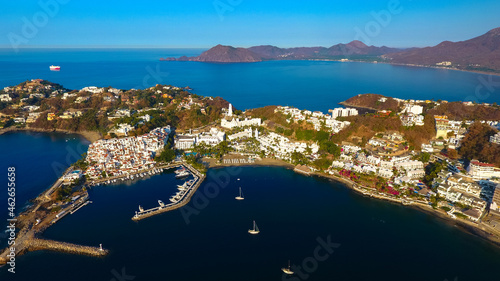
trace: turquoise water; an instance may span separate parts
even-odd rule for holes
[[[480,102],[500,102],[500,77],[490,77],[486,75],[457,71],[388,65],[383,64],[327,62],[313,61],[276,61],[253,63],[226,64],[187,62],[159,62],[160,57],[188,55],[196,55],[204,51],[199,49],[58,49],[54,50],[36,49],[23,49],[18,54],[6,49],[0,49],[0,87],[15,85],[27,79],[40,78],[61,84],[70,89],[80,89],[86,86],[111,86],[124,89],[152,87],[156,84],[171,84],[179,86],[189,86],[199,95],[220,96],[232,102],[236,108],[245,109],[269,105],[292,105],[297,107],[324,111],[336,107],[337,103],[358,94],[375,93],[394,97],[419,99],[472,100]],[[51,72],[48,67],[53,64],[62,66],[61,72]]]
[[[292,265],[304,265],[311,269],[303,280],[454,280],[486,280],[497,274],[496,266],[500,257],[499,249],[432,216],[406,207],[363,197],[335,182],[320,178],[302,176],[284,168],[274,167],[245,167],[235,168],[211,169],[206,180],[188,205],[181,209],[136,222],[130,220],[139,204],[146,208],[155,206],[158,199],[166,201],[181,181],[175,179],[172,171],[131,183],[92,188],[90,195],[93,203],[66,217],[45,232],[44,237],[69,242],[97,246],[101,243],[112,252],[103,259],[49,252],[32,252],[18,258],[16,276],[8,274],[3,267],[0,272],[1,280],[43,280],[111,280],[116,277],[113,272],[124,272],[134,280],[282,280],[281,269],[290,258]],[[6,135],[17,138],[19,143],[32,146],[42,142],[52,142],[51,137],[25,134]],[[321,244],[318,239],[335,243],[331,253],[321,250],[320,255],[325,259],[314,264],[310,258]],[[246,232],[252,227],[252,220],[256,220],[261,232],[254,237]],[[246,200],[237,201],[238,187],[242,187]],[[21,166],[18,174],[29,173],[30,168]],[[42,159],[32,162],[41,167],[47,164]],[[65,143],[56,138],[54,145],[64,147]]]

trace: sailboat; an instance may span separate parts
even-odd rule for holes
[[[235,197],[236,200],[244,200],[244,199],[241,188],[240,186],[239,191],[239,196]]]
[[[256,224],[254,220],[253,223],[253,229],[249,229],[248,232],[249,233],[255,235],[259,233],[260,232],[257,225]]]
[[[288,274],[291,275],[295,273],[291,270],[290,265],[290,259],[288,262],[288,267],[284,268],[281,268],[281,270],[286,274]]]

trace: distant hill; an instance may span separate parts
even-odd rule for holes
[[[428,66],[435,66],[444,62],[451,62],[450,67],[466,70],[491,71],[500,72],[500,28],[495,28],[485,34],[466,41],[455,42],[445,41],[433,47],[417,48],[396,53],[386,54],[382,57],[389,58],[391,63],[414,64]]]
[[[338,44],[328,48],[324,47],[309,47],[281,48],[269,45],[257,46],[246,48],[237,48],[229,46],[218,45],[204,52],[200,56],[194,57],[167,58],[161,60],[175,61],[191,61],[214,62],[220,62],[224,63],[233,62],[256,62],[266,60],[286,60],[309,59],[326,59],[357,58],[376,57],[385,54],[402,51],[399,49],[391,48],[383,46],[383,47],[368,46],[359,41],[353,41],[347,44]]]

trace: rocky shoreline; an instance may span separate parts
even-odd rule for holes
[[[7,128],[0,129],[0,135],[11,132],[34,132],[53,133],[57,133],[76,134],[81,136],[91,143],[98,140],[102,138],[102,136],[100,133],[92,131],[74,131],[58,129],[47,129],[28,127],[24,128],[11,127]]]

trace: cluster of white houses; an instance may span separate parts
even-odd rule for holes
[[[258,136],[257,139],[260,143],[260,149],[265,152],[266,155],[272,155],[277,158],[285,160],[289,160],[293,152],[298,152],[310,156],[314,156],[319,151],[319,146],[315,143],[309,144],[302,142],[292,142],[286,137],[280,135],[270,131],[267,135],[263,136]]]
[[[483,187],[476,182],[459,174],[454,174],[448,171],[444,171],[439,174],[434,183],[437,187],[437,193],[447,201],[453,204],[459,203],[467,207],[466,209],[459,208],[452,204],[453,212],[459,212],[463,214],[473,221],[478,221],[487,207],[487,202],[482,197]]]
[[[98,140],[90,145],[87,154],[86,161],[90,164],[85,173],[90,179],[95,179],[100,178],[104,173],[108,176],[124,176],[130,174],[136,173],[142,170],[150,168],[154,165],[154,157],[158,152],[162,150],[171,132],[170,126],[160,128],[156,128],[147,134],[135,137],[117,138],[106,140]]]
[[[377,156],[371,155],[367,156],[365,153],[361,152],[361,147],[349,145],[342,145],[342,152],[339,160],[335,160],[331,163],[333,168],[339,168],[367,174],[373,173],[384,178],[391,178],[395,176],[394,169],[397,170],[402,181],[409,182],[415,179],[422,178],[425,174],[423,163],[420,161],[414,160],[410,160],[410,156],[397,156],[383,159]]]
[[[332,115],[324,114],[320,111],[316,111],[312,112],[308,110],[301,110],[297,108],[287,106],[283,107],[279,106],[275,109],[275,113],[279,113],[292,116],[286,121],[290,123],[292,122],[304,121],[313,124],[315,130],[320,131],[323,126],[330,129],[333,133],[337,133],[344,128],[350,125],[350,122],[346,121],[341,121],[335,119],[338,117],[343,117],[359,115],[357,109],[351,108],[336,108],[332,110],[328,110],[332,113]]]

